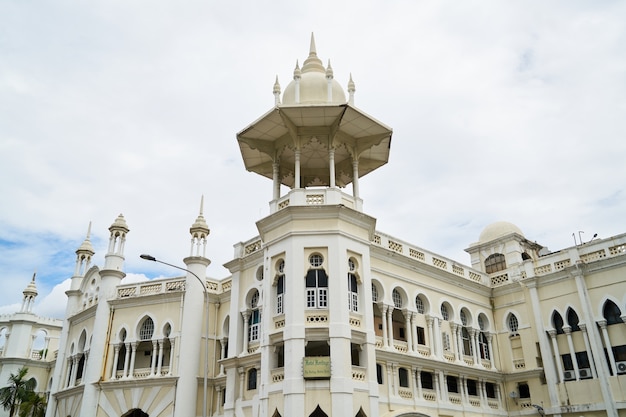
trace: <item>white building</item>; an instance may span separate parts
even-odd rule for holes
[[[256,223],[260,235],[234,246],[234,258],[225,265],[232,275],[218,281],[206,278],[206,241],[209,231],[202,210],[190,229],[192,241],[183,276],[120,286],[124,273],[124,243],[130,230],[121,214],[113,224],[103,267],[89,266],[94,252],[88,238],[79,249],[59,348],[48,417],[107,416],[244,416],[249,417],[394,416],[626,416],[626,234],[600,239],[552,253],[526,238],[516,226],[501,221],[486,227],[476,243],[469,245],[470,267],[376,230],[376,219],[363,212],[358,179],[388,162],[392,130],[354,106],[355,84],[350,80],[346,94],[334,79],[332,68],[321,63],[312,39],[309,55],[282,94],[278,81],[274,86],[274,107],[237,135],[246,168],[273,180],[270,214]]]
[[[42,394],[46,394],[50,391],[52,370],[55,363],[55,355],[59,345],[59,340],[62,324],[62,320],[40,317],[33,313],[34,300],[38,294],[35,279],[35,273],[23,292],[23,301],[19,311],[13,314],[0,315],[0,387],[7,386],[11,374],[18,375],[18,370],[24,367],[28,368],[26,379],[34,378],[36,382],[35,391]],[[0,417],[8,416],[9,412],[0,407]]]

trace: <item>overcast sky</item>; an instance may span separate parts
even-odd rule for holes
[[[177,275],[177,271],[138,259],[144,252],[178,265],[189,252],[189,228],[198,214],[201,196],[205,196],[204,214],[212,233],[209,238],[210,277],[220,279],[229,275],[222,265],[233,257],[233,244],[257,236],[255,222],[269,213],[272,181],[245,171],[235,134],[273,107],[272,86],[277,75],[283,91],[292,78],[295,63],[307,58],[311,31],[315,33],[318,56],[326,63],[330,58],[336,79],[345,89],[351,73],[356,86],[355,106],[394,129],[389,163],[360,180],[365,212],[377,218],[377,230],[468,265],[469,257],[464,251],[488,224],[502,219],[516,224],[527,237],[555,251],[575,244],[573,235],[587,241],[596,233],[602,238],[626,232],[626,1],[230,1],[4,1],[0,10],[0,313],[18,311],[24,289],[37,270],[37,314],[62,317],[76,250],[85,237],[90,220],[96,265],[102,265],[112,221],[122,212],[131,230],[126,243],[126,270],[131,280]]]

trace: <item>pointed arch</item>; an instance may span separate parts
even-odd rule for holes
[[[572,332],[579,331],[580,331],[579,322],[579,318],[576,312],[573,308],[569,307],[566,312],[566,315],[567,323],[570,327]]]
[[[357,417],[367,417],[367,414],[364,412],[362,407],[360,407],[360,408],[356,415],[354,416]]]
[[[274,414],[273,412],[272,417],[282,417],[278,410],[277,409],[276,407]]]
[[[149,417],[149,415],[141,410],[142,409],[133,409],[131,410],[130,410],[126,413],[121,416],[123,417]]]
[[[308,416],[311,417],[328,417],[328,415],[321,409],[319,405],[317,405],[316,409]]]
[[[606,300],[603,307],[602,311],[604,319],[606,319],[608,325],[616,324],[619,323],[623,323],[623,319],[621,317],[621,311],[617,304],[610,300]]]
[[[564,327],[564,322],[562,317],[560,313],[556,310],[554,310],[552,314],[551,322],[552,322],[553,327],[556,331],[557,334],[564,334],[563,325]]]

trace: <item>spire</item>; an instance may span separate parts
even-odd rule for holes
[[[23,301],[22,306],[20,312],[23,313],[31,313],[35,298],[38,294],[35,281],[36,275],[36,270],[33,274],[32,279],[23,292],[24,298],[23,296]]]
[[[95,252],[92,245],[90,241],[90,236],[92,223],[90,220],[85,240],[83,242],[75,252],[77,256],[74,276],[83,276],[89,268],[91,261],[91,259]]]
[[[280,100],[281,88],[278,80],[278,76],[276,76],[275,82],[273,88],[273,92],[275,99],[275,104],[276,106],[280,104]]]
[[[348,84],[348,88],[349,98],[348,102],[350,105],[354,105],[354,94],[356,90],[355,88],[355,84],[352,78],[352,74],[350,72],[350,78]]]
[[[315,44],[314,34],[312,32],[311,37],[311,41],[309,54],[308,58],[304,61],[302,69],[303,73],[311,71],[325,72],[325,70],[322,62],[317,56]]]
[[[293,75],[293,79],[296,80],[300,79],[301,77],[301,71],[300,69],[298,60],[296,60],[296,64]]]
[[[334,75],[333,70],[331,66],[330,59],[328,61],[328,65],[326,69],[326,78],[328,79],[332,79]]]
[[[200,256],[205,257],[206,253],[206,239],[210,232],[210,230],[207,224],[203,215],[204,196],[201,197],[200,209],[199,214],[195,221],[192,225],[190,229],[191,237],[191,251],[190,256]],[[202,252],[200,255],[200,250],[202,247]]]

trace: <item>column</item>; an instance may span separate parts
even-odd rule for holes
[[[481,378],[478,383],[480,398],[481,405],[486,406],[488,406],[488,401],[486,393],[486,387],[485,380]]]
[[[442,401],[443,400],[441,387],[440,384],[440,377],[439,372],[435,371],[433,372],[434,384],[438,401]]]
[[[222,409],[223,401],[224,387],[222,386],[218,386],[217,389],[217,402],[216,413],[221,413]]]
[[[79,355],[76,355],[72,357],[72,371],[71,375],[70,384],[69,386],[71,387],[76,385],[77,372],[79,359]]]
[[[563,382],[563,370],[562,363],[558,346],[556,338],[556,330],[549,330],[548,333],[550,337],[553,349],[554,356],[557,369],[557,382]]]
[[[434,336],[433,328],[434,320],[432,316],[426,316],[427,325],[429,342],[430,346],[430,356],[432,357],[436,356],[436,342]]]
[[[300,171],[300,159],[301,151],[298,147],[294,153],[295,153],[295,157],[294,178],[294,189],[298,189],[301,188]]]
[[[280,198],[280,186],[279,167],[279,163],[277,159],[273,162],[272,166],[273,178],[273,200],[276,200]]]
[[[594,358],[592,352],[590,344],[589,337],[586,324],[579,324],[579,328],[581,329],[583,335],[583,339],[585,344],[585,347],[590,365],[591,372],[594,379],[597,378],[597,373],[595,368],[596,366]]]
[[[150,377],[155,376],[156,366],[158,344],[158,341],[156,340],[152,340],[152,348],[153,346],[151,357],[151,364]]]
[[[382,313],[383,341],[383,345],[384,349],[389,347],[388,340],[387,321],[387,318],[388,306],[386,305],[382,305]]]
[[[136,353],[136,349],[138,345],[138,342],[132,342],[131,345],[131,350],[132,348],[130,363],[128,377],[130,378],[134,378],[134,372]]]
[[[244,390],[245,384],[244,386],[245,379],[245,375],[244,368],[242,367],[238,367],[237,370],[239,377],[239,390],[238,395],[239,395],[238,399],[243,397]]]
[[[604,341],[604,345],[609,356],[609,371],[616,375],[616,363],[607,329],[607,321],[603,319],[597,322],[600,327]]]
[[[116,377],[117,367],[119,361],[119,357],[120,345],[118,344],[114,346],[114,358],[112,370],[110,379],[115,381]]]
[[[358,166],[359,164],[358,159],[355,155],[354,158],[352,162],[353,172],[353,197],[355,198],[359,198],[359,181]]]
[[[421,369],[423,368],[417,367],[416,370],[416,381],[417,389],[418,393],[417,394],[419,399],[422,399],[423,397],[423,391],[421,377]]]
[[[334,188],[336,186],[335,181],[336,183],[335,176],[335,149],[331,147],[329,150],[329,169],[330,183],[330,187]]]
[[[470,333],[472,349],[473,359],[474,357],[474,363],[478,365],[478,366],[482,366],[482,364],[480,360],[480,356],[478,350],[478,345],[477,340],[479,332],[475,329],[470,329]]]
[[[460,375],[458,379],[459,379],[460,388],[461,400],[462,403],[465,404],[469,403],[468,399],[467,386],[466,382],[467,378],[465,375]]]
[[[492,343],[492,339],[493,335],[490,333],[486,333],[487,343],[488,348],[489,360],[491,365],[495,370],[495,365],[496,363],[494,359],[493,352]]]
[[[408,310],[404,309],[406,310],[403,312],[405,319],[405,333],[407,345],[407,349],[409,353],[413,352],[412,334],[412,330],[411,321],[411,314]]]
[[[448,402],[449,400],[448,390],[447,383],[447,377],[448,373],[443,371],[440,371],[440,380],[441,390],[443,398],[443,402],[444,401]]]
[[[167,376],[172,376],[173,372],[173,361],[175,349],[175,339],[173,338],[169,338],[170,344],[170,352],[169,359],[168,372]]]
[[[249,330],[249,321],[251,314],[249,311],[246,311],[241,313],[244,320],[243,333],[243,345],[242,354],[247,356],[248,352],[248,348],[249,338],[248,334]]]
[[[393,339],[394,341],[393,322],[393,315],[394,307],[390,306],[388,306],[388,313],[387,317],[388,323],[388,330],[389,344],[390,348],[394,349],[394,344]]]
[[[579,380],[579,369],[576,356],[572,338],[571,333],[571,327],[569,326],[564,326],[563,329],[566,335],[568,345],[574,369],[576,380]]]
[[[498,404],[498,408],[501,409],[502,407],[502,402],[500,384],[498,383],[494,383],[494,388],[496,399]]]
[[[417,382],[418,377],[417,376],[419,372],[417,367],[412,366],[411,369],[411,374],[413,377],[413,381],[411,381],[411,383],[413,394],[414,403],[417,403],[418,395],[418,380]]]
[[[452,349],[455,354],[457,361],[462,361],[462,342],[460,333],[459,329],[461,328],[455,323],[450,323],[451,333],[452,345]]]
[[[164,352],[164,339],[159,339],[158,342],[159,350],[157,364],[157,376],[161,376],[162,374],[163,350]]]
[[[122,378],[124,378],[128,377],[128,373],[130,361],[131,346],[130,342],[126,342],[128,343],[125,343],[125,355],[124,368]]]
[[[224,359],[226,356],[226,350],[227,338],[221,338],[220,341],[221,348],[220,359]],[[224,373],[224,366],[222,362],[220,365],[220,373],[218,374],[223,375]]]
[[[412,313],[411,316],[411,323],[412,337],[413,351],[418,351],[418,342],[416,324],[415,322],[417,317],[416,313]]]

